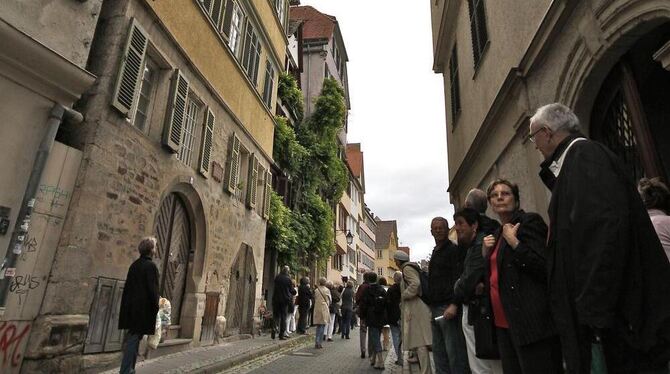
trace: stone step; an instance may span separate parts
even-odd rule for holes
[[[179,336],[180,329],[180,325],[171,325],[167,327],[167,333],[165,336],[164,340],[168,340],[177,339]]]
[[[176,338],[174,339],[169,339],[162,342],[158,345],[157,349],[150,349],[148,350],[146,359],[151,359],[167,355],[184,351],[190,349],[191,345],[192,339],[184,339]]]

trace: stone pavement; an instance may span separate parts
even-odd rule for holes
[[[200,347],[140,362],[136,366],[136,374],[156,374],[167,373],[171,374],[182,373],[216,373],[251,360],[280,351],[288,350],[314,340],[313,335],[300,336],[294,334],[289,340],[271,340],[269,333],[249,339],[239,340],[206,347]],[[118,368],[104,372],[104,374],[118,374]]]
[[[222,372],[224,374],[277,374],[281,373],[294,374],[364,373],[369,374],[377,373],[394,374],[399,374],[403,373],[402,367],[394,364],[396,357],[393,349],[385,353],[385,371],[376,370],[370,365],[369,360],[360,358],[359,343],[359,328],[352,331],[350,340],[343,340],[335,336],[333,342],[323,342],[324,349],[313,349],[313,335],[304,348],[270,354]],[[419,373],[418,365],[413,365],[404,373]]]

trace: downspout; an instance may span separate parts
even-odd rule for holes
[[[38,148],[32,169],[15,224],[14,230],[4,259],[0,267],[0,316],[4,315],[7,297],[11,281],[14,276],[16,261],[21,253],[26,235],[29,229],[36,196],[41,178],[49,155],[55,140],[58,128],[64,119],[71,123],[81,123],[84,115],[72,109],[57,103],[52,108],[46,123],[47,129]]]

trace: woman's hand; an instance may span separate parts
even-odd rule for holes
[[[487,257],[491,250],[494,246],[496,241],[495,237],[492,235],[488,235],[483,238],[482,251],[482,255],[485,259]]]
[[[503,237],[510,246],[514,249],[519,245],[519,241],[517,238],[517,233],[520,223],[513,225],[511,223],[507,223],[503,225],[502,232]]]

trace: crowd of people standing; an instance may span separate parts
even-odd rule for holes
[[[299,318],[298,331],[304,334],[310,305],[314,307],[312,323],[317,326],[315,348],[323,348],[323,340],[332,340],[333,329],[340,325],[341,337],[347,339],[358,315],[361,358],[369,357],[371,366],[384,370],[383,337],[390,333],[400,366],[406,351],[418,362],[422,373],[433,372],[429,351],[433,353],[434,370],[438,373],[513,374],[558,373],[579,374],[628,373],[667,373],[670,356],[670,219],[670,191],[659,179],[642,179],[636,187],[613,154],[601,144],[588,140],[581,132],[578,118],[567,106],[556,103],[541,107],[530,120],[528,138],[545,158],[541,165],[540,178],[551,193],[547,223],[539,213],[523,211],[520,187],[508,179],[495,179],[486,190],[472,189],[453,218],[456,240],[449,240],[450,225],[444,217],[433,218],[429,227],[435,243],[427,271],[411,261],[405,252],[395,251],[394,260],[401,270],[394,274],[392,287],[386,287],[375,272],[365,273],[363,283],[355,290],[351,281],[337,287],[322,277],[313,291],[309,286],[309,279],[303,278],[298,293]],[[485,215],[489,207],[495,217]]]

